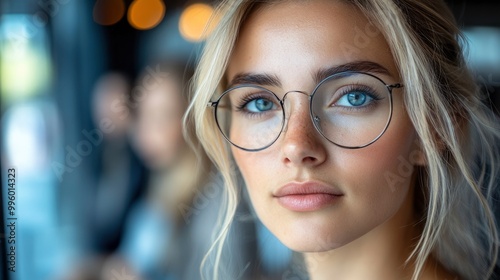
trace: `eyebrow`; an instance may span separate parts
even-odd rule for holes
[[[388,70],[380,64],[370,61],[356,61],[326,68],[324,68],[319,70],[313,74],[316,84],[328,77],[337,73],[349,71],[354,71],[375,73],[384,74],[390,74]],[[281,80],[275,75],[264,73],[260,74],[244,72],[235,75],[229,83],[228,88],[230,88],[236,85],[247,84],[266,86],[272,86],[281,87]]]
[[[264,74],[244,73],[240,73],[236,75],[235,75],[229,84],[228,88],[241,84],[248,84],[268,86],[272,86],[281,87],[281,83],[279,79],[276,75]]]
[[[332,67],[320,69],[314,74],[314,78],[317,83],[332,75],[342,72],[352,71],[373,73],[384,74],[389,75],[390,73],[386,68],[379,64],[371,61],[356,61]]]

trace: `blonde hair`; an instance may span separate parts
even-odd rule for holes
[[[380,29],[391,49],[405,88],[405,105],[419,138],[421,146],[426,158],[426,166],[417,170],[424,194],[423,229],[419,241],[408,261],[414,261],[415,269],[412,279],[418,279],[428,258],[432,256],[449,270],[466,279],[486,279],[491,276],[497,263],[498,239],[497,227],[492,209],[492,200],[499,175],[498,167],[500,131],[498,119],[483,103],[481,94],[465,64],[460,44],[461,34],[450,11],[442,1],[430,0],[405,0],[393,1],[371,0],[346,0],[356,6]],[[226,210],[221,223],[221,230],[212,248],[217,256],[214,267],[218,268],[222,246],[236,208],[238,188],[228,146],[218,130],[212,112],[206,107],[212,97],[223,90],[225,71],[241,25],[249,14],[262,5],[263,1],[238,0],[234,1],[223,1],[219,7],[220,21],[207,42],[193,81],[194,93],[185,120],[191,127],[191,136],[198,138],[209,156],[221,173],[225,182]],[[214,271],[213,278],[219,278],[218,273]]]

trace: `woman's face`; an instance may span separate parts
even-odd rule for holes
[[[411,207],[412,195],[411,162],[415,162],[415,144],[416,134],[403,106],[402,89],[393,89],[394,110],[391,123],[383,136],[370,146],[359,149],[344,149],[330,143],[319,134],[312,123],[309,112],[309,99],[304,94],[294,93],[288,94],[285,108],[289,113],[286,125],[278,140],[268,148],[257,152],[247,152],[232,146],[233,155],[246,183],[254,207],[260,219],[285,245],[296,251],[325,251],[342,246],[380,227],[396,216],[411,216]],[[281,99],[285,92],[296,90],[311,93],[318,82],[315,78],[316,73],[321,70],[346,64],[369,65],[361,62],[377,63],[381,68],[358,69],[374,74],[388,84],[400,83],[400,78],[390,50],[383,36],[356,8],[339,2],[329,1],[290,1],[282,3],[263,6],[252,14],[243,25],[227,70],[227,78],[230,83],[236,76],[240,78],[250,74],[265,75],[276,78],[281,85],[270,87]]]

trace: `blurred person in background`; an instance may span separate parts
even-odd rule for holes
[[[185,80],[189,79],[191,70],[182,63],[166,62],[157,64],[161,71],[157,73],[144,70],[131,93],[130,105],[134,119],[131,131],[134,141],[134,147],[149,171],[148,184],[144,186],[146,194],[144,198],[135,205],[131,214],[128,219],[125,236],[114,262],[109,262],[110,266],[128,265],[137,274],[146,279],[155,279],[176,278],[175,266],[169,252],[176,252],[177,229],[182,227],[182,216],[177,214],[177,204],[189,204],[196,190],[203,184],[205,179],[201,176],[196,177],[190,176],[189,171],[196,166],[203,170],[208,168],[201,157],[199,162],[194,154],[184,142],[182,132],[182,117],[188,100],[184,92]]]
[[[86,172],[96,178],[95,185],[89,185],[87,191],[91,193],[86,215],[89,219],[89,247],[77,264],[71,265],[67,268],[61,268],[61,279],[100,279],[104,261],[116,251],[122,239],[126,218],[131,210],[131,206],[143,195],[146,178],[145,168],[132,148],[129,132],[131,123],[131,118],[128,105],[129,101],[130,84],[127,78],[122,73],[110,72],[101,75],[94,85],[91,102],[92,106],[92,118],[96,128],[82,132],[86,139],[93,143],[95,151],[92,155],[95,162],[92,169]]]
[[[136,155],[132,149],[128,133],[131,119],[126,105],[129,96],[130,86],[126,77],[121,74],[112,72],[103,75],[96,83],[92,101],[93,119],[97,129],[88,133],[93,140],[101,145],[96,145],[100,152],[96,167],[95,167],[98,179],[94,204],[91,208],[94,212],[92,221],[95,251],[106,254],[113,252],[117,247],[120,241],[125,219],[132,204],[141,196],[144,182],[144,169]],[[109,124],[103,126],[103,123]]]

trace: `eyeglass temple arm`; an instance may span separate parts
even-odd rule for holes
[[[395,88],[400,88],[404,87],[404,85],[400,83],[396,83],[398,84],[386,85],[388,88],[389,89],[391,90]]]

